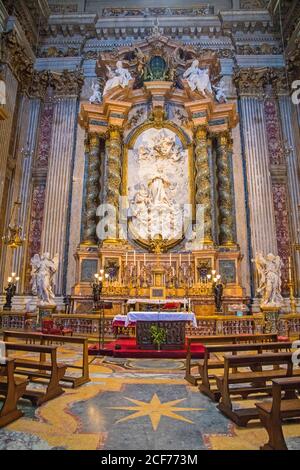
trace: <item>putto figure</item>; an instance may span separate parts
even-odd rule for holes
[[[53,259],[51,259],[50,254],[46,252],[40,256],[39,254],[35,254],[31,261],[31,266],[32,268],[31,273],[32,293],[38,297],[38,303],[41,305],[55,305],[55,296],[53,292],[54,286],[54,275],[58,268],[58,255],[55,255]]]
[[[102,98],[101,96],[100,85],[97,83],[93,83],[92,87],[93,93],[89,99],[89,102],[92,104],[97,104],[101,103]]]
[[[197,59],[192,62],[192,65],[183,73],[183,78],[187,79],[188,84],[192,91],[197,91],[205,95],[206,92],[213,93],[209,75],[209,72],[207,68],[203,69],[199,68],[199,62]]]
[[[130,80],[132,80],[132,77],[130,73],[127,69],[123,68],[122,61],[118,61],[116,64],[116,68],[113,72],[109,66],[107,66],[108,70],[108,79],[105,85],[103,92],[103,96],[107,94],[108,91],[115,87],[120,86],[124,88],[128,86]]]
[[[261,305],[268,306],[282,306],[283,300],[281,293],[281,272],[282,262],[279,256],[276,256],[270,253],[264,258],[261,252],[257,254],[254,260],[258,274],[259,278],[259,286],[257,292],[262,294],[262,300]]]

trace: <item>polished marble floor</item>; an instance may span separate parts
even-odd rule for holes
[[[167,450],[202,449],[258,449],[261,443],[266,442],[267,434],[258,423],[251,424],[246,428],[239,428],[221,414],[208,398],[200,394],[197,388],[190,385],[184,380],[184,360],[119,359],[99,357],[93,359],[90,368],[91,382],[76,389],[67,388],[63,395],[37,408],[33,408],[28,402],[23,401],[21,405],[24,411],[24,417],[4,428],[0,429],[0,449],[106,449],[110,450],[123,449]],[[284,431],[289,449],[300,449],[300,421],[284,425]],[[75,348],[67,350],[63,348],[60,352],[60,358],[69,363],[79,361],[79,355]],[[249,406],[250,400],[236,400],[236,406]]]

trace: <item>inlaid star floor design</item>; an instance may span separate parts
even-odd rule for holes
[[[131,411],[136,411],[136,412],[128,416],[122,418],[117,421],[117,423],[123,422],[139,418],[145,416],[149,416],[152,424],[153,430],[156,431],[159,425],[162,416],[165,416],[175,420],[184,421],[193,425],[193,421],[188,419],[180,415],[176,412],[183,411],[202,411],[206,409],[202,408],[174,407],[178,404],[185,400],[185,398],[181,399],[174,400],[167,402],[161,402],[157,394],[155,393],[152,398],[150,402],[146,402],[126,397],[123,397],[127,400],[135,404],[137,406],[123,406],[107,407],[111,409]]]

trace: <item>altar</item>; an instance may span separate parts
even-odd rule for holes
[[[194,312],[146,312],[142,311],[140,312],[134,311],[129,313],[126,315],[116,315],[112,323],[119,324],[124,322],[125,327],[136,325],[136,340],[137,346],[141,349],[155,349],[152,338],[151,331],[151,326],[156,326],[165,330],[166,334],[166,338],[164,342],[161,346],[161,349],[167,349],[171,350],[178,349],[184,349],[185,345],[185,327],[187,322],[191,322],[196,328],[197,322]]]

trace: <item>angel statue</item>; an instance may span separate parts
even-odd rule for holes
[[[31,275],[32,293],[38,297],[39,303],[41,305],[55,305],[54,298],[55,300],[55,296],[53,292],[54,284],[54,275],[58,268],[58,255],[55,255],[53,259],[51,259],[50,254],[46,252],[40,256],[39,254],[35,254],[31,260],[31,268],[32,266]]]
[[[123,88],[127,87],[132,77],[130,73],[127,69],[123,68],[122,61],[118,61],[116,64],[116,68],[113,72],[109,66],[107,66],[108,72],[108,79],[105,85],[103,92],[103,97],[110,90],[116,86],[120,86]]]
[[[100,85],[97,83],[93,83],[92,86],[93,93],[89,99],[90,104],[97,104],[101,103],[102,98],[101,96]]]
[[[261,252],[257,254],[254,260],[251,260],[255,263],[259,278],[259,284],[257,292],[262,294],[262,300],[261,305],[268,306],[276,306],[280,307],[283,303],[283,299],[281,295],[281,272],[282,262],[279,256],[276,256],[269,252],[265,259]]]
[[[212,93],[212,88],[209,75],[209,72],[207,68],[203,69],[199,68],[199,62],[196,58],[192,63],[190,67],[183,73],[183,78],[187,79],[188,84],[192,91],[196,90],[204,95],[206,92]]]

